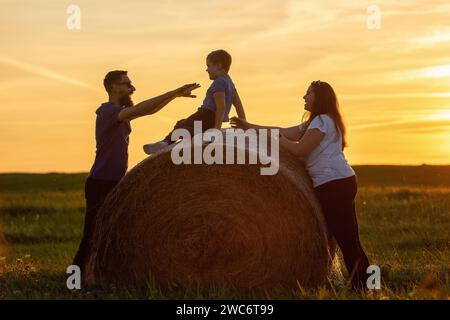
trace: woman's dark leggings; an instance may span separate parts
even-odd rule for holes
[[[357,185],[356,176],[350,176],[352,177],[330,181],[313,189],[319,201],[323,211],[329,231],[334,237],[342,252],[347,269],[351,277],[352,287],[357,289],[366,287],[367,273],[367,268],[370,264],[366,254],[360,243],[357,219],[354,200],[357,192]]]

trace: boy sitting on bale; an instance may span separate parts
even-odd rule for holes
[[[174,128],[163,140],[151,144],[147,144],[143,146],[145,153],[150,154],[154,153],[175,142],[171,138],[173,130],[183,128],[188,130],[193,137],[194,131],[194,121],[202,121],[202,128],[203,132],[212,128],[221,129],[223,122],[228,122],[231,105],[235,106],[239,118],[245,118],[245,114],[243,106],[239,96],[231,78],[228,74],[232,59],[229,53],[224,50],[217,50],[212,52],[208,55],[206,60],[209,77],[213,82],[207,91],[206,96],[201,107],[193,114],[187,118],[177,122]]]

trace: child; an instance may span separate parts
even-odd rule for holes
[[[224,50],[217,50],[212,52],[208,55],[206,60],[209,77],[213,82],[207,91],[206,96],[201,107],[193,114],[187,118],[177,122],[173,130],[181,128],[189,130],[193,137],[194,131],[194,121],[201,121],[203,132],[212,128],[221,129],[222,122],[228,122],[232,103],[235,107],[239,118],[245,119],[245,115],[242,103],[231,79],[228,74],[232,59],[230,55]],[[155,143],[149,144],[143,146],[145,153],[150,154],[154,153],[171,144],[177,141],[172,141],[171,136],[171,131],[163,140]]]

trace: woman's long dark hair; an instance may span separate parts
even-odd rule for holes
[[[327,83],[319,80],[317,81],[313,81],[311,85],[314,91],[315,100],[313,104],[311,112],[307,111],[302,118],[307,118],[306,123],[309,125],[312,120],[317,116],[322,114],[326,114],[330,116],[334,121],[337,129],[339,128],[342,136],[342,150],[347,146],[346,137],[346,129],[341,115],[339,111],[339,105],[337,97],[332,87]]]

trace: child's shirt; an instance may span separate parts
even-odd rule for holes
[[[236,90],[231,78],[228,74],[226,74],[215,79],[207,91],[206,96],[201,107],[201,108],[205,108],[215,112],[216,110],[216,105],[214,99],[213,94],[217,92],[225,92],[225,110],[224,115],[223,122],[229,122],[229,115]]]

